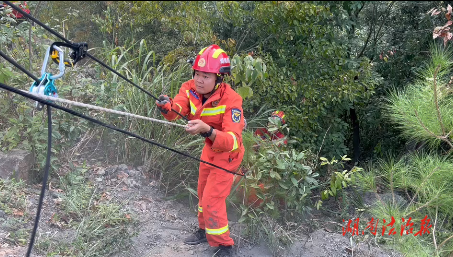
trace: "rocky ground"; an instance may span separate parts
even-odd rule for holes
[[[107,197],[116,202],[123,204],[125,209],[134,212],[139,223],[138,228],[138,235],[134,237],[132,247],[126,251],[120,252],[110,256],[114,257],[169,256],[198,256],[203,257],[214,256],[216,250],[210,247],[207,243],[195,246],[183,245],[182,240],[197,228],[196,209],[187,204],[171,200],[164,200],[157,182],[150,179],[138,168],[129,167],[123,164],[105,167],[95,166],[90,167],[88,173],[97,190],[104,192]],[[327,228],[321,228],[311,233],[294,235],[292,246],[287,249],[282,249],[274,256],[267,243],[253,243],[241,236],[244,226],[236,221],[235,217],[231,214],[230,219],[231,234],[236,243],[235,254],[240,257],[289,256],[317,257],[326,256],[330,257],[337,256],[401,256],[370,243],[364,243],[357,245],[351,242],[348,237]],[[45,235],[58,240],[69,240],[74,233],[51,223],[52,217],[58,205],[61,190],[54,188],[50,184],[50,189],[46,191],[46,196],[41,216],[39,230],[37,234],[37,241]],[[25,256],[27,246],[17,246],[7,240],[9,231],[3,226],[13,217],[0,210],[0,256]],[[28,212],[34,217],[39,196],[40,185],[29,186],[28,193]],[[48,252],[46,256],[58,256]],[[32,220],[27,227],[32,228]],[[32,254],[34,256],[41,257],[40,255]]]

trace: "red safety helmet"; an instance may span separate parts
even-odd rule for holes
[[[274,111],[271,115],[271,117],[276,117],[280,119],[282,125],[284,125],[286,122],[284,118],[285,117],[285,113],[282,111]]]
[[[201,50],[197,56],[192,66],[193,70],[204,72],[220,74],[226,74],[230,75],[230,60],[226,52],[217,45],[213,44]]]

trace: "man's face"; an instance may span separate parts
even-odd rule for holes
[[[196,86],[196,92],[203,95],[208,94],[214,89],[217,75],[214,73],[210,73],[198,71],[195,71],[194,81]]]

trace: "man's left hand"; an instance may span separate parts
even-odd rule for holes
[[[186,131],[191,134],[194,135],[202,133],[205,133],[210,131],[211,127],[202,121],[198,119],[194,120],[189,120],[186,129]]]

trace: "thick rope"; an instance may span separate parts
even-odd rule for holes
[[[154,122],[162,123],[168,125],[177,126],[181,127],[186,128],[186,125],[183,125],[172,122],[156,119],[138,115],[129,113],[101,107],[93,105],[86,104],[74,101],[43,95],[30,92],[23,90],[20,91],[25,92],[33,95],[42,99],[57,102],[65,103],[70,105],[82,107],[90,109],[102,111],[116,114],[130,117],[142,119],[147,120]]]

